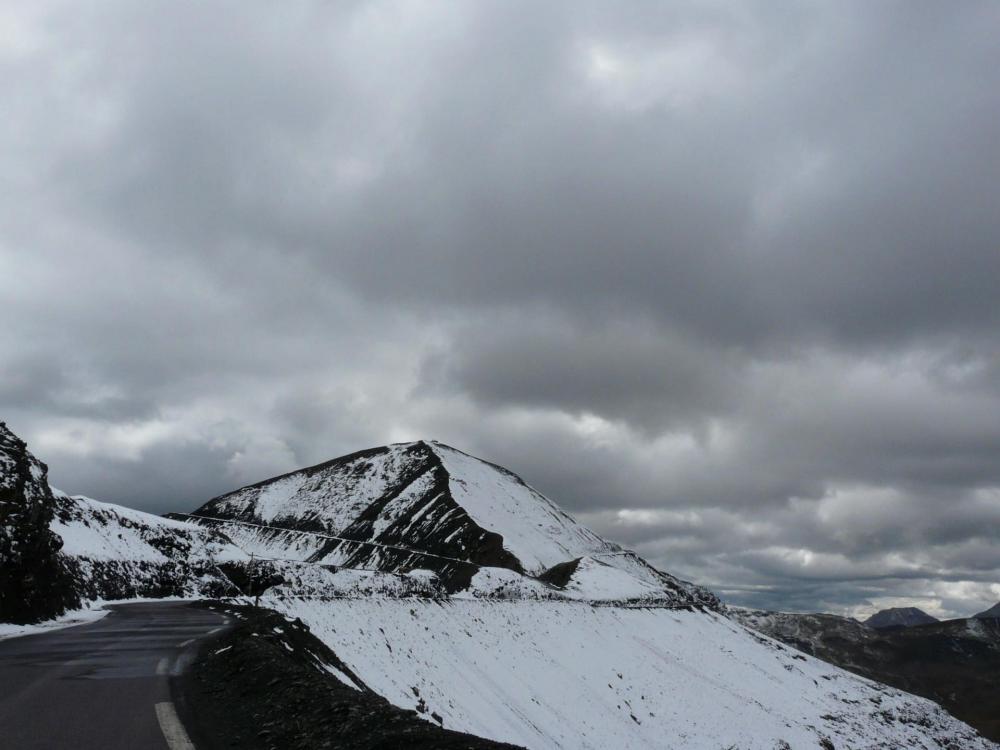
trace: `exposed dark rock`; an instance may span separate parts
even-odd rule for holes
[[[1000,618],[1000,602],[999,602],[990,608],[973,616],[976,619],[996,619]]]
[[[576,558],[553,566],[537,577],[538,579],[555,586],[564,587],[568,584],[579,565],[582,558]]]
[[[938,622],[936,618],[915,607],[887,608],[876,613],[863,622],[870,628],[879,629],[902,627],[909,627]]]
[[[79,604],[63,558],[59,555],[62,539],[49,529],[54,511],[54,498],[47,481],[47,467],[28,452],[26,445],[0,421],[0,622],[29,623],[54,617]]]

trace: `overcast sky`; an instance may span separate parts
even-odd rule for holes
[[[190,509],[224,490],[371,445],[431,437],[508,466],[600,533],[742,605],[861,614],[888,605],[915,604],[936,615],[967,615],[1000,600],[1000,6],[995,2],[315,2],[14,2],[0,7],[0,414],[48,465],[55,487],[156,512]]]

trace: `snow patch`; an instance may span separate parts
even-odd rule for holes
[[[70,627],[92,623],[100,620],[110,613],[108,609],[103,609],[101,604],[95,604],[86,608],[70,611],[55,619],[31,625],[17,625],[6,623],[0,623],[0,640],[37,634]]]

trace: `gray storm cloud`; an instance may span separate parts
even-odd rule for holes
[[[505,464],[604,534],[634,546],[653,561],[748,605],[855,612],[905,601],[939,614],[968,614],[1000,599],[1000,220],[995,189],[1000,173],[1000,11],[994,3],[741,3],[470,3],[452,6],[407,2],[219,4],[102,2],[87,6],[9,2],[0,16],[0,84],[6,113],[0,131],[0,409],[64,489],[159,512],[189,508],[226,489],[369,445],[432,436]]]

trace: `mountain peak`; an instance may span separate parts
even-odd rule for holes
[[[447,527],[454,533],[434,545],[438,554],[463,559],[474,559],[478,551],[460,540],[459,528],[475,528],[502,538],[502,548],[512,557],[503,565],[537,573],[570,558],[618,549],[583,527],[513,473],[437,441],[421,440],[370,448],[245,487],[208,501],[194,515],[237,520],[304,531],[315,531],[351,539],[377,537],[422,548],[427,536]],[[494,564],[501,562],[488,554]]]
[[[371,448],[238,489],[209,501],[193,514],[210,523],[223,523],[228,536],[282,559],[291,554],[306,562],[398,572],[424,568],[435,571],[450,590],[466,588],[481,567],[506,568],[518,574],[540,579],[552,567],[590,557],[623,571],[678,600],[714,604],[714,596],[652,568],[639,557],[587,529],[511,471],[437,441],[421,440]],[[586,566],[580,572],[607,577],[602,568]],[[301,532],[291,544],[288,532]]]
[[[864,624],[874,629],[880,629],[898,627],[907,627],[938,622],[936,618],[915,607],[903,607],[899,608],[890,608],[879,611],[864,621]]]

